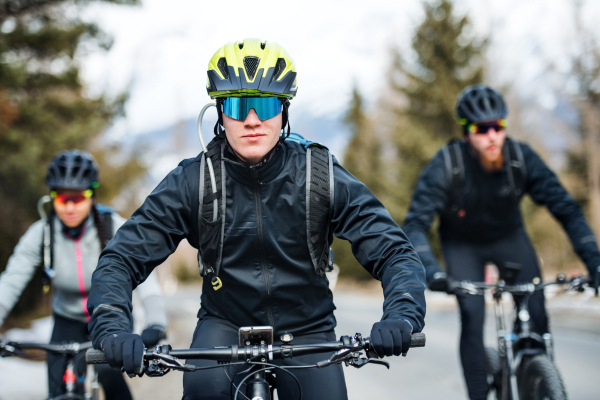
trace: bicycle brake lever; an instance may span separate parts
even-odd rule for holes
[[[4,358],[7,357],[14,356],[23,357],[25,354],[19,347],[13,346],[11,342],[5,342],[0,353],[0,357]]]
[[[388,362],[383,360],[375,359],[368,359],[367,363],[371,363],[379,365],[383,365],[384,366],[388,369],[390,369],[390,366]]]
[[[388,369],[390,368],[389,363],[385,361],[378,359],[374,359],[363,357],[355,357],[352,359],[347,361],[348,364],[353,366],[356,368],[361,368],[365,365],[370,363],[384,366]]]
[[[322,368],[333,364],[337,364],[346,361],[351,357],[352,351],[349,349],[343,349],[333,354],[331,358],[327,360],[321,361],[316,364],[318,368]]]

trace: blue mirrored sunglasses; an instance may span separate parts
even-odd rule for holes
[[[276,97],[226,97],[223,102],[223,111],[225,115],[237,120],[244,121],[251,110],[254,109],[259,119],[263,121],[274,117],[281,113],[282,109],[282,100]]]

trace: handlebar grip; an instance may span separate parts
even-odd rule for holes
[[[410,347],[425,347],[426,341],[426,337],[424,333],[415,333],[411,335],[411,342]]]
[[[106,357],[103,351],[101,350],[92,349],[88,349],[86,352],[86,363],[89,364],[106,364],[107,362]]]

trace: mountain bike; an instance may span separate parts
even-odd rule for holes
[[[567,280],[564,275],[559,274],[556,281],[543,283],[537,278],[531,283],[507,285],[505,280],[500,280],[496,285],[464,281],[449,281],[449,292],[458,296],[481,295],[487,290],[491,291],[494,302],[497,336],[498,340],[497,349],[486,347],[486,357],[490,387],[490,396],[499,400],[567,400],[567,394],[560,374],[554,363],[553,344],[551,333],[538,334],[531,329],[529,309],[529,300],[532,294],[551,285],[564,285],[569,290],[582,292],[589,279],[580,277]],[[507,328],[504,311],[501,300],[504,293],[508,293],[522,297],[521,301],[515,303],[515,319],[511,332]]]
[[[60,344],[53,344],[29,342],[0,341],[0,357],[18,356],[24,358],[35,358],[39,357],[31,352],[37,350],[64,355],[67,362],[67,366],[63,378],[63,382],[66,390],[65,394],[50,398],[49,400],[99,400],[99,384],[96,373],[92,368],[89,372],[84,368],[78,372],[78,366],[80,366],[87,350],[92,348],[92,342]]]
[[[181,349],[172,349],[170,345],[157,346],[154,350],[144,349],[144,365],[142,374],[153,377],[162,376],[172,370],[190,372],[202,369],[247,365],[246,376],[236,385],[232,382],[233,400],[237,399],[243,384],[246,384],[245,398],[256,400],[272,400],[276,386],[276,375],[280,373],[289,374],[295,381],[299,389],[299,398],[302,399],[302,389],[300,383],[290,370],[297,368],[323,368],[331,365],[344,363],[345,365],[360,368],[368,364],[376,364],[386,366],[389,370],[389,363],[382,360],[372,348],[369,337],[363,337],[359,332],[353,336],[341,336],[340,341],[297,345],[292,344],[293,336],[287,332],[281,336],[282,345],[272,345],[272,327],[243,327],[239,329],[240,344],[227,347]],[[335,351],[330,358],[312,365],[294,366],[280,366],[272,364],[271,360],[290,358],[310,354],[325,353]],[[106,363],[105,354],[100,350],[89,349],[86,354],[87,364],[99,364]],[[183,363],[180,359],[192,359],[215,360],[219,364],[209,367],[200,367]],[[410,347],[425,347],[425,335],[422,333],[412,334]]]

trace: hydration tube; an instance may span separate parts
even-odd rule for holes
[[[37,209],[39,214],[42,219],[46,219],[47,215],[44,209],[45,202],[46,203],[48,203],[52,201],[50,196],[46,195],[39,199],[37,205]]]
[[[54,276],[56,272],[52,269],[51,260],[51,227],[47,217],[47,214],[44,208],[44,205],[52,201],[51,196],[45,195],[38,200],[37,208],[41,218],[45,221],[43,231],[43,255],[45,276],[43,279],[43,290],[44,294],[48,294],[50,281]]]
[[[216,103],[209,103],[201,109],[199,114],[197,126],[198,134],[201,144],[203,150],[206,155],[207,152],[207,148],[203,140],[202,133],[202,121],[204,114],[209,107],[217,107]],[[217,192],[215,175],[211,159],[208,157],[206,157],[208,167],[211,181],[211,185],[213,193]],[[218,209],[218,200],[214,198],[213,203],[213,222],[217,221]],[[202,201],[202,199],[199,200]]]

